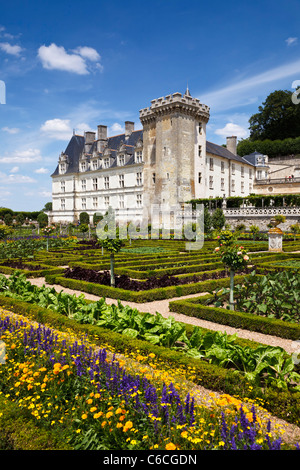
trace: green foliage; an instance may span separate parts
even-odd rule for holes
[[[250,117],[249,121],[250,135],[250,141],[258,140],[262,141],[268,139],[276,142],[278,139],[297,138],[300,134],[300,111],[299,107],[292,103],[291,96],[292,96],[292,92],[288,90],[276,90],[268,95],[266,99],[258,109],[259,112]]]
[[[222,230],[225,224],[225,217],[222,209],[218,208],[213,212],[211,219],[211,223],[213,227],[217,230]]]
[[[13,231],[14,230],[10,227],[6,225],[0,225],[0,240],[5,240]]]
[[[89,218],[89,216],[87,212],[81,212],[79,216],[80,225],[81,224],[83,224],[88,225],[90,221]]]
[[[45,212],[40,212],[40,213],[37,218],[37,222],[38,222],[40,227],[43,228],[47,226],[48,222],[48,218],[47,214],[43,213]]]
[[[239,284],[235,286],[234,293],[238,310],[265,316],[269,318],[275,318],[290,322],[300,322],[300,279],[297,272],[287,270],[281,272],[260,276],[254,271],[248,276],[245,277],[243,284]]]

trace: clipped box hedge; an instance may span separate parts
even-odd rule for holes
[[[213,391],[230,394],[242,398],[262,399],[265,403],[264,408],[275,415],[291,423],[300,425],[300,393],[289,391],[279,391],[270,387],[264,389],[254,386],[249,388],[249,384],[240,372],[227,369],[211,364],[203,360],[192,359],[179,352],[149,343],[145,341],[129,338],[123,335],[104,328],[85,324],[80,324],[69,318],[47,309],[0,295],[0,305],[17,313],[55,329],[62,331],[72,331],[76,334],[90,337],[94,343],[101,347],[106,344],[111,345],[116,353],[133,352],[139,351],[140,355],[154,353],[161,363],[171,364],[178,368],[194,368],[195,383]],[[255,346],[253,342],[247,343]],[[239,340],[244,342],[247,340]]]
[[[177,300],[169,302],[169,308],[171,312],[180,313],[189,317],[195,317],[216,323],[230,326],[235,328],[248,330],[292,340],[299,340],[300,336],[300,325],[298,324],[285,322],[281,320],[264,317],[249,313],[229,310],[225,308],[207,306],[202,303],[212,298],[209,294],[207,296],[198,298]]]
[[[48,284],[56,284],[68,288],[102,297],[142,303],[157,300],[161,300],[205,292],[209,292],[220,287],[228,287],[230,282],[229,278],[216,279],[187,284],[176,286],[171,286],[146,290],[137,292],[99,284],[72,279],[50,274],[51,275],[46,275],[45,279]],[[242,281],[245,276],[236,276],[236,280]]]

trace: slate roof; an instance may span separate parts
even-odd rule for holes
[[[132,132],[126,142],[125,138],[125,134],[121,134],[116,136],[108,137],[108,143],[107,147],[112,151],[111,155],[115,160],[112,164],[111,167],[117,166],[116,162],[116,154],[119,147],[123,142],[126,147],[126,153],[131,155],[126,165],[134,164],[134,149],[139,139],[143,138],[143,130],[137,130]],[[65,174],[74,173],[79,172],[79,162],[80,156],[84,150],[85,140],[84,136],[73,135],[64,153],[69,156],[69,164],[67,170]],[[59,174],[59,164],[56,168],[51,176],[55,176]],[[96,141],[92,144],[90,151],[91,155],[97,144]]]
[[[134,149],[139,139],[143,139],[143,130],[137,130],[132,132],[127,141],[125,139],[125,134],[116,135],[108,138],[108,143],[107,147],[112,151],[111,156],[116,160],[112,163],[111,167],[117,166],[116,159],[117,150],[122,143],[126,145],[126,153],[131,155],[126,165],[134,164]],[[64,153],[69,156],[69,164],[65,174],[79,172],[79,158],[84,149],[85,139],[83,136],[73,135]],[[239,156],[232,153],[224,147],[207,141],[206,144],[206,152],[231,160],[250,165],[255,166],[253,163]],[[58,165],[51,176],[55,176],[59,174],[59,167]],[[96,140],[92,145],[90,152],[92,154],[97,144]]]
[[[206,152],[209,153],[225,158],[229,160],[233,160],[238,162],[240,163],[249,164],[253,166],[254,166],[253,163],[247,161],[243,158],[238,155],[235,155],[231,152],[225,147],[206,141]]]

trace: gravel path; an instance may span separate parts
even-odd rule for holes
[[[286,350],[289,354],[293,354],[297,348],[298,351],[300,347],[296,341],[250,331],[241,329],[237,329],[232,327],[196,318],[169,311],[169,301],[198,297],[207,293],[202,293],[200,294],[193,294],[183,297],[179,297],[175,298],[143,303],[138,303],[126,301],[122,301],[122,305],[127,305],[140,311],[154,314],[158,312],[165,317],[172,315],[177,321],[194,325],[216,331],[226,332],[228,335],[237,334],[238,337],[255,341],[264,344],[272,346],[279,346]],[[83,293],[80,291],[74,290],[57,285],[52,285],[46,284],[44,278],[31,278],[30,282],[38,286],[42,286],[43,284],[48,287],[54,287],[58,292],[63,289],[67,293],[79,295]],[[100,297],[92,294],[84,293],[84,294],[87,299],[97,301]],[[109,304],[117,304],[117,300],[115,299],[106,298],[106,302]]]

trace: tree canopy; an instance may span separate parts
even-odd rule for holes
[[[293,92],[288,90],[276,90],[268,95],[266,99],[258,109],[258,113],[251,116],[249,120],[250,137],[249,141],[270,139],[271,140],[282,140],[288,138],[294,138],[300,136],[300,105],[292,103],[292,96]]]

